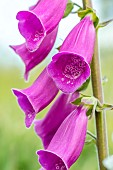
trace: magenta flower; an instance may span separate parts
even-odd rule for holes
[[[38,151],[37,153],[39,156],[39,161],[43,168],[47,170],[54,170],[58,169],[67,170],[71,167],[73,163],[77,160],[81,153],[85,142],[87,127],[88,118],[86,115],[86,109],[80,106],[79,107],[70,113],[65,119],[61,125],[58,129],[51,141],[47,149]]]
[[[73,29],[67,37],[64,42],[60,49],[60,51],[58,54],[54,55],[51,62],[48,66],[48,72],[52,78],[55,82],[57,87],[61,90],[66,93],[71,93],[75,91],[89,78],[90,74],[90,67],[89,65],[92,59],[93,52],[94,48],[95,36],[95,29],[92,21],[90,18],[90,16],[87,16],[79,22]]]
[[[44,38],[44,39],[37,50],[35,52],[31,52],[26,48],[26,44],[25,43],[20,45],[12,46],[10,46],[21,58],[23,61],[25,65],[25,72],[24,77],[27,81],[28,77],[29,71],[37,65],[43,60],[44,60],[47,55],[48,55],[52,48],[56,39],[56,35],[57,35],[58,28],[54,28],[56,29],[54,30]]]
[[[19,20],[18,27],[21,34],[26,40],[26,45],[29,51],[36,51],[46,35],[53,31],[58,25],[63,16],[66,7],[67,1],[68,0],[61,0],[63,1],[57,0],[40,0],[36,5],[30,8],[32,10],[30,11],[22,11],[18,12],[16,19]]]
[[[18,102],[18,103],[23,111],[25,112],[25,121],[26,127],[30,127],[37,113],[44,109],[54,98],[57,95],[58,91],[58,90],[55,84],[51,78],[49,77],[47,72],[45,68],[43,71],[34,83],[28,88],[21,90],[17,89],[13,89],[14,94],[17,96]]]
[[[44,119],[35,121],[34,123],[35,125],[35,131],[37,134],[42,140],[43,145],[46,150],[51,140],[59,127],[64,120],[76,107],[75,105],[71,104],[72,101],[79,97],[79,93],[75,92],[77,93],[71,94],[61,94],[53,105]]]

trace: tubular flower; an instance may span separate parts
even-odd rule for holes
[[[37,134],[42,140],[43,145],[45,149],[47,148],[51,140],[61,124],[64,120],[76,107],[75,105],[71,104],[71,102],[77,98],[78,98],[79,94],[79,93],[75,92],[77,93],[71,94],[61,94],[55,102],[44,119],[35,121],[34,123],[35,125],[35,131]]]
[[[21,108],[25,113],[25,121],[26,127],[30,127],[37,113],[44,109],[54,98],[57,95],[58,91],[58,90],[55,84],[51,78],[49,77],[47,72],[45,68],[43,71],[34,83],[28,88],[21,90],[17,89],[13,89],[13,93],[17,96],[18,103]]]
[[[62,0],[64,1],[58,0],[40,0],[36,5],[30,8],[32,10],[30,11],[22,11],[18,12],[16,19],[19,20],[18,27],[21,34],[26,40],[26,45],[29,51],[36,51],[39,46],[43,40],[45,36],[54,30],[58,25],[63,16],[66,7],[67,1],[68,0]]]
[[[92,59],[93,52],[94,48],[95,36],[95,29],[92,21],[90,18],[90,16],[87,16],[79,22],[68,35],[60,49],[60,52],[53,56],[51,63],[48,66],[48,72],[52,78],[55,82],[57,87],[61,90],[66,93],[71,93],[75,91],[89,78],[90,74],[90,67],[89,65]]]
[[[40,150],[36,153],[39,155],[39,161],[43,168],[47,170],[58,170],[56,169],[68,170],[76,160],[77,160],[81,153],[84,145],[86,136],[87,126],[88,119],[86,115],[86,109],[80,106],[78,108],[73,111],[67,116],[58,129],[51,141],[47,149],[45,150]]]
[[[20,45],[12,46],[10,46],[21,58],[23,61],[25,65],[25,72],[24,77],[27,81],[28,77],[29,71],[45,59],[46,56],[48,55],[52,48],[56,39],[56,35],[57,35],[58,28],[54,28],[56,29],[54,30],[44,38],[44,39],[37,50],[35,52],[31,52],[26,48],[26,44],[25,43]]]

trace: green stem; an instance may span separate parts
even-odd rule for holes
[[[106,116],[105,111],[103,112],[95,112],[95,122],[96,126],[97,140],[98,159],[99,163],[99,169],[101,170],[105,170],[107,169],[103,166],[102,162],[108,155],[108,147],[107,134],[106,129],[107,131],[106,122]],[[92,60],[91,71],[92,85],[93,93],[94,97],[98,98],[101,103],[105,102],[104,101],[104,98],[102,86],[102,80],[100,68],[100,61],[98,47],[98,38],[96,33],[96,39],[95,44],[94,55]],[[86,6],[92,7],[92,5],[91,0],[83,0],[83,5],[85,10]]]
[[[83,8],[86,9],[86,7],[92,7],[92,3],[91,0],[82,0],[83,4]]]
[[[96,136],[92,133],[89,131],[87,131],[87,134],[93,138],[95,140],[97,140]]]
[[[79,8],[83,8],[81,6],[76,3],[72,3]]]
[[[105,111],[101,112],[95,112],[96,131],[97,135],[97,146],[98,152],[99,164],[100,170],[105,170],[107,169],[103,166],[102,162],[108,155],[108,147],[107,134],[106,129],[107,131],[106,122],[106,116]],[[100,61],[98,49],[98,39],[96,34],[96,39],[95,46],[94,55],[92,60],[91,71],[92,82],[93,94],[96,98],[98,98],[101,103],[105,102],[104,101],[104,97],[102,87],[101,73],[100,68]]]

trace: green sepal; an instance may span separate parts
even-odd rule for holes
[[[81,96],[71,103],[78,106],[81,105],[85,106],[87,108],[87,112],[86,115],[91,117],[95,112],[96,106],[97,106],[97,102],[96,98],[89,96],[88,96],[81,94]]]
[[[78,11],[78,16],[82,19],[86,16],[90,16],[94,24],[95,28],[96,28],[99,22],[99,18],[97,16],[95,12],[92,8],[87,7],[87,9]]]
[[[90,81],[90,77],[86,80],[85,84],[84,82],[83,85],[76,91],[80,91],[78,92],[86,90],[88,86]]]
[[[87,96],[83,94],[81,94],[81,96],[71,103],[78,106],[81,105],[82,105],[87,108],[87,114],[86,112],[87,116],[90,116],[90,118],[95,114],[95,110],[97,112],[100,112],[104,110],[113,110],[113,105],[104,103],[105,104],[101,104],[99,100],[96,98],[92,96],[91,98],[91,96]]]
[[[78,98],[74,101],[71,103],[75,105],[80,105],[81,103],[81,101],[83,97],[80,97]]]
[[[90,105],[88,110],[86,114],[88,116],[92,115],[94,113],[93,108],[95,106],[91,105]]]
[[[96,108],[97,104],[97,99],[94,97],[85,97],[83,98],[82,98],[81,102],[85,104],[83,105],[88,108],[87,111],[86,115],[91,117],[90,118],[93,116],[92,115],[96,114],[95,113]]]
[[[78,13],[78,15],[82,20],[88,13],[92,13],[94,11],[90,8],[88,8],[84,10],[80,10]]]
[[[67,17],[71,12],[73,10],[74,6],[73,2],[70,0],[68,0],[67,7],[66,5],[66,10],[65,10],[63,18]]]
[[[83,95],[85,94],[80,94],[81,96],[72,102],[72,104],[77,105],[84,104],[82,101],[83,98],[88,97],[88,98],[92,96]]]
[[[77,105],[82,105],[87,108],[87,112],[86,115],[92,117],[92,116],[95,112],[97,104],[97,99],[94,97],[88,96],[81,94],[81,96],[79,98],[72,102],[72,104],[76,105],[79,106]]]
[[[55,49],[59,50],[57,51],[60,51],[61,45]]]

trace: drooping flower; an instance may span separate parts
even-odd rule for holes
[[[18,12],[16,19],[19,20],[18,27],[21,34],[26,40],[26,45],[29,51],[36,51],[39,46],[43,40],[45,36],[54,30],[58,25],[63,16],[66,7],[67,1],[67,0],[46,0],[40,0],[36,5],[31,8],[30,7],[31,11],[22,11]]]
[[[64,120],[76,107],[75,105],[71,104],[71,102],[77,98],[78,98],[79,94],[79,93],[75,92],[77,93],[71,94],[61,94],[51,108],[46,116],[46,117],[41,120],[38,120],[34,122],[35,126],[35,131],[37,134],[42,140],[43,145],[45,149],[47,148],[51,140],[61,124]]]
[[[13,89],[13,93],[17,96],[18,103],[21,108],[25,113],[25,121],[26,127],[30,127],[37,113],[44,109],[54,98],[57,94],[58,93],[58,89],[53,81],[49,76],[45,68],[43,71],[34,83],[28,88],[21,90],[17,89]]]
[[[32,69],[41,62],[43,61],[41,60],[44,60],[47,55],[48,55],[52,48],[56,39],[56,35],[57,35],[58,28],[54,28],[56,29],[54,30],[44,38],[44,39],[37,50],[35,52],[31,52],[26,48],[26,44],[25,43],[20,45],[10,46],[21,58],[23,61],[25,65],[25,72],[24,77],[27,81],[28,77],[29,71]]]
[[[80,106],[79,107],[70,113],[65,119],[61,125],[58,129],[51,141],[47,149],[45,150],[40,150],[36,153],[39,155],[39,161],[43,168],[47,170],[58,170],[56,169],[68,170],[76,160],[77,160],[81,153],[84,145],[86,136],[87,126],[88,119],[86,115],[86,109]]]
[[[89,65],[92,59],[94,47],[95,37],[95,29],[93,23],[93,22],[90,18],[90,16],[87,16],[79,22],[72,30],[67,37],[64,42],[60,49],[60,52],[53,56],[51,63],[48,66],[48,72],[55,82],[57,87],[61,90],[66,93],[71,93],[75,91],[89,78],[90,74],[90,67]]]

